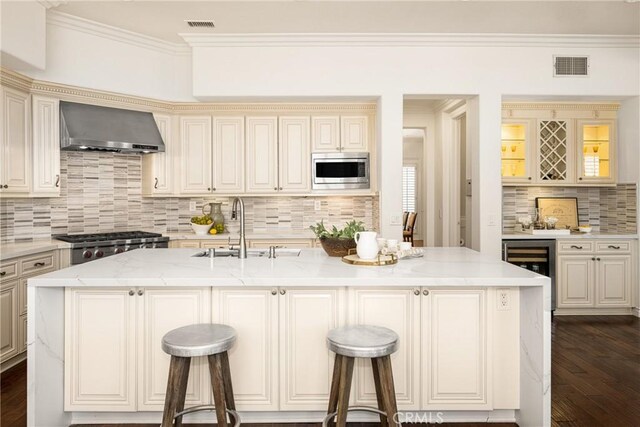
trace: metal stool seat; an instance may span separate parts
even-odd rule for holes
[[[174,419],[176,427],[182,426],[182,418],[184,414],[205,410],[215,410],[218,427],[228,427],[227,413],[234,419],[233,427],[239,426],[241,422],[235,406],[227,351],[234,345],[237,335],[235,330],[230,326],[219,324],[196,324],[174,329],[163,336],[161,344],[163,351],[171,356],[164,410],[161,427],[170,427],[174,425]],[[191,357],[206,356],[208,361],[215,405],[203,405],[184,409]]]
[[[384,327],[363,325],[352,325],[331,330],[327,336],[327,340],[328,348],[335,353],[340,355],[359,358],[375,358],[389,355],[393,353],[397,350],[398,340],[398,335],[390,329]]]
[[[334,419],[338,427],[345,427],[348,411],[365,411],[379,414],[381,426],[397,427],[401,425],[398,419],[398,414],[390,357],[398,348],[398,335],[390,329],[378,326],[362,325],[355,325],[338,328],[330,331],[327,336],[327,344],[329,349],[336,353],[327,414],[323,420],[322,427],[333,425]],[[348,407],[355,358],[371,358],[378,405],[378,409],[362,406]]]

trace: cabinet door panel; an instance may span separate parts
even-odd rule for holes
[[[230,192],[235,193],[244,191],[244,117],[222,117],[213,119],[214,175],[213,189],[215,193],[219,193]]]
[[[277,179],[278,156],[277,137],[277,117],[246,117],[247,136],[247,156],[246,160],[247,182],[247,191],[257,193],[271,193],[277,191],[278,184]]]
[[[364,152],[368,151],[368,116],[341,116],[341,150],[345,152]]]
[[[278,410],[278,294],[273,295],[271,289],[224,289],[214,292],[213,321],[232,326],[239,334],[234,346],[229,352],[230,363],[235,400],[237,407],[241,410]]]
[[[2,88],[2,122],[3,126],[2,135],[3,140],[0,146],[3,151],[2,170],[0,174],[0,184],[9,186],[2,189],[2,193],[29,193],[31,184],[31,157],[29,127],[30,121],[30,106],[28,94],[8,88]]]
[[[143,166],[143,178],[145,181],[143,190],[148,194],[171,194],[173,191],[173,185],[174,177],[173,173],[174,167],[173,163],[175,159],[174,154],[172,120],[171,116],[154,114],[154,117],[165,146],[165,152],[145,155],[142,160]]]
[[[43,194],[55,196],[60,194],[60,149],[59,126],[59,100],[34,95],[32,99],[33,107],[33,194]]]
[[[312,152],[335,152],[340,150],[340,131],[339,127],[340,120],[339,116],[317,116],[312,118]]]
[[[138,302],[138,331],[140,339],[138,345],[138,410],[163,411],[170,361],[170,356],[162,350],[160,344],[163,336],[172,329],[188,325],[209,322],[210,316],[210,290],[202,288],[190,289],[145,289],[142,298],[136,295]],[[209,380],[207,358],[192,358],[186,396],[186,406],[209,404]]]
[[[287,290],[284,296],[280,297],[280,410],[326,410],[331,384],[334,356],[326,347],[326,337],[328,332],[342,324],[344,291],[337,289],[315,290]]]
[[[352,307],[349,323],[381,326],[389,328],[396,332],[399,337],[399,348],[391,357],[397,403],[400,409],[419,409],[420,401],[419,393],[420,363],[420,297],[415,295],[413,289],[373,290],[352,289],[349,294]],[[370,360],[357,359],[352,393],[356,405],[371,405],[376,406],[377,402]]]
[[[136,373],[135,346],[136,338],[135,315],[136,296],[130,296],[128,290],[86,290],[68,289],[66,293],[65,326],[65,411],[134,411],[136,407]]]
[[[631,292],[632,260],[631,255],[624,255],[620,256],[602,256],[597,264],[598,271],[597,290],[597,306],[616,307],[627,307],[631,306]]]
[[[547,184],[557,183],[561,184],[574,183],[575,179],[574,158],[575,146],[573,138],[573,132],[574,120],[540,120],[538,124],[538,139],[537,154],[538,174],[537,178],[539,182]]]
[[[309,190],[311,185],[310,170],[310,166],[309,121],[309,117],[281,117],[279,124],[279,187],[281,191],[297,192]]]
[[[212,174],[211,137],[211,117],[181,117],[180,122],[181,145],[182,151],[181,192],[188,194],[197,194],[210,193]]]
[[[610,183],[615,182],[616,168],[615,122],[612,120],[579,120],[576,122],[577,134],[577,160],[576,164],[578,180],[577,183],[581,184],[602,183]]]
[[[561,256],[559,259],[559,274],[557,286],[558,298],[558,307],[589,307],[594,305],[594,288],[595,284],[594,263],[591,256]]]
[[[423,358],[426,362],[424,375],[424,408],[471,409],[491,409],[491,402],[487,379],[487,357],[486,290],[430,290],[429,296],[424,297],[423,318]]]
[[[18,325],[15,323],[18,318],[18,280],[1,284],[0,293],[0,361],[5,361],[18,354]]]
[[[533,159],[535,155],[534,143],[535,139],[535,120],[516,120],[504,119],[502,123],[501,172],[503,183],[532,183],[536,175]]]

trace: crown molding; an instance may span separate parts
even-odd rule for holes
[[[181,55],[189,55],[191,52],[190,46],[184,44],[167,42],[163,40],[108,25],[53,10],[47,11],[47,24],[77,31],[87,34],[135,46],[153,50],[166,54]]]
[[[33,79],[21,74],[11,70],[1,67],[0,68],[0,83],[1,85],[24,91],[30,91],[32,87]]]
[[[192,47],[329,47],[333,46],[368,47],[561,47],[606,48],[640,48],[640,35],[578,35],[546,34],[490,34],[400,33],[336,33],[316,34],[294,33],[273,34],[269,33],[241,34],[182,33],[178,34]]]
[[[529,102],[525,103],[519,102],[502,102],[502,110],[559,110],[582,111],[615,111],[619,110],[620,104],[615,102],[607,103],[594,103],[568,102],[544,103]]]

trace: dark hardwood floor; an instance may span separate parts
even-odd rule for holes
[[[632,316],[555,316],[552,327],[552,427],[640,427],[640,319]],[[1,396],[0,427],[26,427],[26,361],[19,365],[3,373],[0,380]],[[309,423],[285,424],[289,427],[317,427],[321,424]],[[350,427],[366,427],[379,425],[376,423],[351,423]],[[273,427],[275,424],[242,424],[247,427]],[[485,424],[454,424],[458,427],[478,427]],[[492,427],[513,427],[515,424],[492,424]],[[149,424],[134,427],[158,427]],[[124,425],[110,425],[110,427],[124,427]],[[203,427],[208,425],[198,424],[192,426]]]

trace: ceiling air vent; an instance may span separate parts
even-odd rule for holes
[[[589,62],[587,56],[576,57],[560,56],[554,56],[554,76],[581,76],[585,77],[589,75]]]
[[[188,20],[184,21],[190,26],[188,27],[197,28],[214,28],[215,26],[213,21],[209,20]]]

